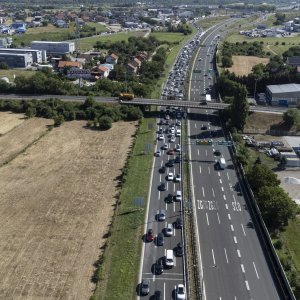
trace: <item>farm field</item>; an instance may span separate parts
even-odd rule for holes
[[[0,299],[89,299],[95,287],[91,280],[94,272],[94,264],[101,253],[101,248],[105,242],[104,238],[110,224],[116,200],[118,182],[117,178],[121,173],[136,127],[136,122],[122,122],[114,123],[112,129],[103,132],[85,129],[85,121],[65,122],[61,127],[44,132],[45,124],[34,124],[41,133],[40,139],[31,145],[10,162],[0,168],[1,183],[0,214],[0,233],[1,237],[0,246]],[[26,126],[32,120],[25,120],[19,125],[12,123],[10,132],[2,126],[4,115],[0,114],[0,130],[8,132],[0,137],[0,146],[7,151],[13,146],[4,144],[4,137],[9,135],[11,139],[20,139],[22,132],[16,130]],[[26,139],[25,148],[30,141]]]
[[[231,72],[233,72],[238,75],[241,76],[250,74],[252,71],[253,66],[254,66],[261,63],[265,65],[269,62],[269,58],[261,58],[254,56],[232,56],[233,64],[233,66],[227,69]]]
[[[22,114],[17,114],[4,112],[0,112],[0,121],[1,119],[0,128],[0,137],[16,127],[17,126],[21,124],[25,121],[25,116]]]
[[[274,37],[258,38],[252,38],[237,34],[232,34],[226,38],[226,41],[233,43],[247,41],[248,43],[252,43],[256,41],[260,43],[261,42],[265,43],[264,44],[264,50],[266,53],[269,52],[274,55],[280,55],[291,47],[294,46],[299,46],[300,42],[300,37],[298,36],[279,38]]]
[[[156,38],[158,40],[164,42],[164,41],[172,43],[176,42],[180,42],[179,43],[185,39],[186,39],[186,35],[185,37],[182,33],[174,32],[151,32],[150,36],[152,36]]]
[[[225,20],[230,18],[230,16],[217,16],[213,17],[209,17],[202,19],[201,19],[196,23],[199,25],[205,30],[212,26],[213,26]]]

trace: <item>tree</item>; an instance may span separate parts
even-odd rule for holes
[[[286,126],[290,128],[294,125],[296,125],[300,123],[300,112],[296,109],[288,109],[283,115],[283,119]]]
[[[225,67],[228,68],[232,66],[233,65],[233,61],[231,56],[228,56],[226,55],[222,57],[222,65],[225,69]]]
[[[28,107],[26,111],[25,115],[29,118],[35,117],[37,112],[35,107]]]
[[[58,127],[65,121],[63,115],[59,114],[59,115],[54,116],[53,121],[54,119],[54,126]]]
[[[235,91],[234,90],[234,95],[232,104],[230,105],[231,117],[231,124],[238,130],[243,130],[246,120],[248,113],[249,106],[247,98],[247,91],[245,86],[240,84],[238,84]]]
[[[112,126],[112,120],[110,117],[106,116],[103,116],[98,119],[99,127],[99,129],[106,130],[110,129]]]
[[[284,226],[288,225],[288,221],[290,218],[294,218],[297,210],[297,206],[289,196],[282,188],[278,186],[273,187],[267,186],[263,186],[259,191],[257,195],[257,201],[264,220],[268,227],[273,229],[280,228]]]
[[[278,186],[280,184],[280,180],[277,178],[277,174],[276,174],[264,164],[255,164],[248,174],[247,173],[247,177],[251,186],[252,190],[256,193],[263,187],[265,186],[274,187]]]
[[[6,70],[10,68],[8,66],[7,63],[3,62],[0,62],[0,69]]]
[[[96,103],[95,98],[92,96],[88,96],[85,101],[84,104],[84,106],[85,108],[94,107]]]

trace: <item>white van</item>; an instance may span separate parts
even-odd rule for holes
[[[172,268],[174,265],[174,257],[173,250],[166,250],[165,263],[165,267],[168,268]]]
[[[182,192],[179,190],[177,190],[176,193],[176,201],[181,201],[182,199]]]
[[[181,131],[182,130],[178,129],[176,131],[176,137],[180,137],[181,135]]]
[[[226,167],[226,162],[225,157],[224,159],[223,157],[219,159],[218,162],[219,169],[224,170]]]

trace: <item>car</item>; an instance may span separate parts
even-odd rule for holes
[[[175,149],[176,152],[180,152],[181,151],[181,147],[180,144],[176,144]]]
[[[174,167],[174,160],[172,159],[170,159],[166,164],[167,167]]]
[[[170,120],[170,117],[167,113],[165,116],[165,120]]]
[[[167,150],[168,148],[168,144],[166,143],[162,146],[162,150]]]
[[[162,232],[158,233],[158,234],[156,238],[156,245],[159,246],[163,246],[164,244],[164,236]]]
[[[176,250],[176,255],[179,257],[183,256],[184,248],[183,250],[183,245],[180,241],[177,245]]]
[[[150,291],[150,280],[148,279],[142,279],[141,286],[141,295],[148,295]]]
[[[158,157],[162,156],[161,155],[161,150],[160,152],[159,150],[155,152],[155,156]]]
[[[175,154],[174,149],[170,148],[167,152],[168,155],[174,155]]]
[[[174,181],[177,182],[181,182],[181,178],[180,174],[178,174],[174,177]]]
[[[164,182],[161,182],[159,186],[158,187],[159,190],[161,191],[165,191],[166,190],[166,186]]]
[[[175,159],[175,163],[180,163],[181,159],[181,157],[180,156],[176,156]]]
[[[158,212],[157,219],[158,217],[158,221],[164,221],[166,218],[166,211],[164,209],[160,209]]]
[[[163,272],[164,268],[163,261],[160,259],[158,259],[155,264],[155,274],[157,275],[161,275]]]
[[[176,219],[175,226],[177,229],[181,229],[183,226],[183,221],[182,217],[179,217]]]
[[[170,138],[169,142],[171,143],[175,143],[176,139],[175,136],[172,135]]]
[[[158,140],[164,140],[164,135],[163,134],[159,134],[158,136]]]
[[[221,154],[220,150],[215,150],[214,153],[216,156],[220,156]]]
[[[167,180],[172,181],[174,180],[174,174],[170,172],[169,174],[168,172]]]
[[[174,197],[172,194],[168,194],[166,198],[165,199],[166,202],[169,203],[173,203]]]
[[[161,300],[162,299],[162,295],[161,297],[162,294],[161,291],[155,291],[153,298],[153,300]]]
[[[185,286],[182,284],[178,284],[176,288],[175,286],[175,290],[176,300],[184,300],[186,299],[186,295]]]
[[[201,130],[207,130],[207,126],[206,125],[202,125],[201,128]]]
[[[168,223],[164,230],[165,236],[169,237],[172,236],[173,236],[173,225],[170,223]]]
[[[178,120],[176,123],[177,126],[181,126],[181,121]]]
[[[166,170],[166,168],[167,167],[163,166],[159,168],[159,173],[164,174]]]

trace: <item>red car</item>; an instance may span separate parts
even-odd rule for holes
[[[169,155],[174,155],[175,153],[174,148],[173,150],[172,148],[168,150],[167,153]]]
[[[152,242],[154,239],[153,230],[152,229],[148,229],[147,236],[146,234],[146,239],[148,242]]]

